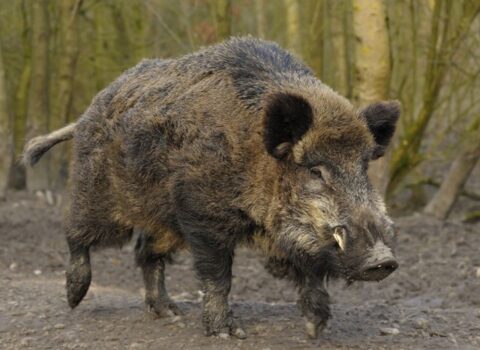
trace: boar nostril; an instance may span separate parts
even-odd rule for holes
[[[398,263],[394,260],[385,260],[387,261],[378,262],[367,267],[362,270],[361,277],[362,280],[375,280],[379,281],[385,278],[398,268]]]

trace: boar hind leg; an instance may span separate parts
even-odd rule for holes
[[[75,308],[82,300],[88,291],[91,281],[91,271],[89,246],[86,246],[75,240],[66,238],[67,240],[70,252],[70,261],[66,273],[66,284],[68,304],[71,308]]]
[[[165,262],[171,260],[170,251],[162,252],[156,252],[155,247],[155,242],[153,237],[145,233],[141,233],[138,238],[135,249],[135,258],[137,265],[141,267],[146,291],[145,296],[145,302],[147,311],[159,316],[166,316],[181,315],[182,313],[176,304],[170,299],[165,286]]]
[[[237,323],[233,316],[228,304],[228,297],[231,287],[233,250],[205,236],[197,237],[191,237],[189,242],[192,249],[197,275],[201,281],[204,294],[202,320],[205,330],[205,335],[209,336],[214,335],[230,335],[240,338],[246,338],[246,333]]]
[[[296,283],[299,290],[299,298],[297,303],[302,313],[305,318],[307,335],[312,338],[316,338],[319,332],[325,327],[330,316],[329,297],[324,285],[323,278],[297,268],[287,260],[283,259],[270,258],[267,262],[266,269],[274,276],[278,278],[287,278],[292,280]]]
[[[114,223],[101,222],[87,219],[92,217],[82,216],[78,216],[74,219],[67,220],[67,228],[66,235],[68,245],[70,252],[70,261],[66,271],[66,286],[68,303],[71,308],[76,307],[82,300],[88,291],[91,281],[92,275],[90,261],[90,248],[96,246],[100,247],[115,246],[120,246],[130,240],[133,232],[132,228],[122,227]]]

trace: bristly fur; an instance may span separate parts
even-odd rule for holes
[[[47,135],[38,136],[33,138],[29,140],[24,149],[22,156],[22,163],[26,165],[32,166],[36,164],[45,153],[54,146],[59,143],[72,139],[74,132],[76,124],[73,123],[66,126]]]
[[[324,285],[328,278],[344,277],[348,279],[361,264],[372,243],[367,227],[378,227],[374,239],[380,239],[388,224],[383,202],[368,182],[367,167],[375,148],[386,146],[394,130],[395,108],[373,108],[375,118],[361,118],[350,102],[319,81],[304,63],[274,43],[250,38],[235,38],[176,59],[149,59],[128,70],[98,94],[77,122],[48,135],[32,139],[25,148],[24,162],[32,165],[55,144],[73,138],[71,173],[71,198],[66,219],[66,236],[71,255],[70,265],[67,270],[67,296],[70,307],[76,307],[87,292],[91,279],[90,248],[118,245],[131,239],[133,228],[142,231],[136,249],[137,263],[141,266],[146,288],[145,302],[148,310],[161,314],[179,311],[165,292],[165,263],[174,252],[187,246],[192,252],[195,268],[205,294],[202,318],[207,335],[225,332],[240,336],[244,333],[236,324],[228,305],[235,248],[242,242],[249,242],[261,250],[278,265],[276,270],[292,276],[299,289],[299,304],[311,330],[325,325],[330,316],[329,297]],[[345,238],[341,255],[335,244],[332,228],[340,226],[350,228],[354,234]]]

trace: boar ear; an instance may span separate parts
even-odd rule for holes
[[[284,158],[290,151],[292,147],[306,132],[312,124],[313,116],[312,108],[306,99],[300,96],[287,93],[277,93],[269,97],[265,112],[265,145],[268,152],[273,156],[279,159]]]
[[[372,104],[364,108],[360,113],[366,120],[369,130],[373,134],[374,139],[378,146],[374,154],[373,158],[378,158],[383,156],[386,148],[390,142],[395,130],[396,124],[400,114],[400,102],[395,100],[396,101],[385,101]]]

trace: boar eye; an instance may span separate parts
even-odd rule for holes
[[[326,182],[327,174],[323,167],[318,166],[310,169],[310,172],[317,178],[324,182]]]

